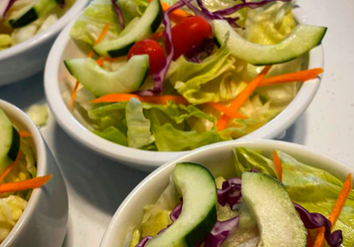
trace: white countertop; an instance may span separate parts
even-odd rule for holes
[[[287,132],[284,140],[301,144],[308,146],[349,166],[354,169],[354,78],[353,74],[354,68],[354,2],[350,0],[335,1],[331,0],[301,0],[297,3],[304,9],[310,21],[314,24],[329,27],[328,32],[324,40],[325,60],[325,74],[320,88],[313,102],[307,110]],[[43,135],[56,158],[65,177],[68,189],[70,204],[70,212],[68,230],[63,247],[79,247],[98,246],[106,227],[115,211],[125,197],[148,173],[135,170],[116,163],[92,153],[72,139],[54,122],[51,118],[48,125],[42,129]],[[20,83],[0,88],[0,98],[10,102],[24,109],[35,103],[45,103],[43,84],[43,72]]]

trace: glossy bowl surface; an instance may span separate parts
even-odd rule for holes
[[[38,189],[34,189],[26,207],[22,215],[12,230],[0,246],[13,247],[25,246],[46,247],[57,247],[62,245],[66,233],[68,217],[68,198],[66,186],[61,172],[47,145],[44,141],[38,129],[28,116],[19,109],[13,105],[4,101],[0,100],[0,106],[16,127],[31,133],[33,140],[37,156],[37,175],[41,176],[49,174],[53,174],[53,178],[45,185]]]
[[[66,13],[53,25],[46,30],[39,33],[30,39],[24,42],[4,50],[0,51],[0,86],[19,81],[27,78],[35,74],[44,69],[45,62],[56,37],[57,37],[59,33],[72,19],[82,11],[89,1],[90,0],[77,0]]]
[[[179,156],[187,154],[190,151],[180,152],[162,152],[138,150],[115,144],[96,135],[87,129],[84,125],[82,119],[76,117],[68,110],[68,97],[70,97],[72,88],[68,87],[65,82],[71,76],[64,65],[63,61],[70,58],[87,57],[88,50],[83,49],[68,36],[74,21],[64,29],[57,39],[49,55],[45,70],[45,92],[48,103],[59,125],[73,138],[83,145],[95,152],[127,165],[143,170],[151,171],[162,164]],[[237,140],[264,139],[270,139],[275,138],[285,132],[306,109],[309,105],[314,97],[320,85],[320,77],[303,84],[297,95],[289,105],[277,116],[272,120],[260,128]],[[309,63],[308,68],[312,68],[323,67],[324,59],[322,45],[312,49],[309,55]],[[304,23],[304,15],[300,8],[296,8],[293,12],[300,23]],[[73,79],[72,84],[76,82]],[[65,95],[65,101],[63,95]]]
[[[271,156],[274,149],[281,150],[292,156],[301,162],[327,171],[344,181],[349,172],[354,174],[354,171],[343,165],[329,158],[315,152],[304,146],[285,142],[269,140],[257,140],[253,141],[232,141],[206,146],[191,152],[184,156],[173,160],[165,164],[153,172],[140,183],[126,198],[119,207],[113,217],[107,229],[101,242],[100,247],[123,247],[123,243],[130,230],[135,226],[140,224],[143,216],[143,206],[155,203],[159,196],[169,183],[170,175],[173,171],[175,164],[182,162],[192,162],[204,165],[213,173],[215,177],[221,176],[226,177],[234,170],[234,162],[233,149],[236,147],[244,147],[257,150],[263,150],[265,155]]]

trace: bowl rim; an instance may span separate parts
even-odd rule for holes
[[[110,158],[114,160],[119,161],[139,169],[148,170],[152,170],[158,167],[162,164],[176,157],[186,154],[191,151],[174,152],[165,152],[149,151],[134,149],[116,144],[102,138],[96,135],[83,126],[71,113],[65,104],[60,93],[58,77],[53,75],[58,75],[62,54],[68,43],[71,39],[69,35],[71,28],[75,22],[75,18],[61,33],[56,40],[49,54],[45,68],[44,79],[45,92],[48,104],[51,109],[56,120],[63,129],[77,141],[95,152]],[[315,95],[320,85],[321,77],[319,77],[303,84],[295,97],[283,111],[270,121],[261,127],[245,136],[234,141],[243,140],[269,138],[274,138],[280,134],[290,126],[305,110],[311,102]],[[324,63],[323,49],[322,44],[310,51],[308,68],[323,67]],[[296,7],[293,11],[296,18],[300,24],[305,22],[305,15],[301,8]]]
[[[47,29],[37,34],[31,38],[25,41],[7,49],[0,51],[0,62],[11,57],[27,50],[28,49],[32,49],[37,46],[51,38],[62,30],[86,5],[90,0],[76,0],[75,2],[61,18],[55,23]]]
[[[17,107],[7,102],[0,99],[0,106],[4,111],[5,113],[9,113],[17,118],[29,133],[31,133],[33,140],[37,156],[37,176],[42,176],[46,174],[47,166],[47,156],[45,144],[41,135],[37,127],[27,115],[21,110]],[[40,197],[43,191],[39,189],[33,190],[27,205],[20,218],[7,236],[1,244],[0,246],[7,246],[11,241],[23,227],[22,227],[28,217],[33,214]]]
[[[186,161],[186,159],[201,156],[218,150],[227,149],[231,150],[236,147],[244,147],[258,149],[278,149],[282,151],[295,153],[302,157],[311,157],[311,160],[316,160],[316,167],[328,166],[334,168],[344,175],[350,173],[354,174],[354,169],[351,168],[337,161],[326,155],[322,155],[317,151],[309,147],[295,143],[273,140],[244,140],[236,142],[232,141],[218,143],[200,148],[166,163],[162,166],[158,168],[150,174],[144,179],[130,192],[119,206],[113,216],[101,240],[100,247],[108,247],[117,246],[114,239],[117,228],[120,224],[120,219],[129,209],[130,202],[136,197],[142,196],[140,191],[148,184],[154,184],[154,180],[158,180],[166,176],[166,173],[170,173],[176,163]],[[319,169],[328,170],[324,168]],[[298,159],[300,158],[296,157],[294,158]],[[353,181],[354,183],[354,176]]]

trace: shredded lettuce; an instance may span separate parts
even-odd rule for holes
[[[35,124],[35,125],[40,127],[46,125],[48,118],[48,109],[47,105],[44,104],[42,105],[35,104],[31,106],[30,107],[26,112],[26,113],[32,120]]]
[[[143,106],[141,102],[136,98],[132,98],[129,102],[126,109],[126,120],[128,129],[127,133],[128,141],[128,147],[139,148],[151,144],[155,140],[154,136],[150,133],[150,120],[146,119],[143,113]]]

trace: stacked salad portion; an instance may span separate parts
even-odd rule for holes
[[[40,187],[51,179],[53,175],[48,175],[41,177],[37,177],[37,162],[36,153],[31,134],[24,130],[18,130],[12,123],[0,107],[0,243],[5,239],[20,218],[27,205],[32,193],[32,189]]]
[[[267,0],[254,2],[218,0],[198,1],[182,0],[165,2],[158,0],[147,1],[143,0],[94,0],[76,21],[71,30],[71,36],[86,55],[82,58],[69,59],[64,62],[70,74],[67,85],[71,94],[66,92],[63,97],[75,117],[87,128],[103,138],[115,143],[133,148],[157,151],[185,151],[209,144],[241,137],[259,128],[277,116],[292,100],[297,94],[302,82],[315,78],[324,71],[320,68],[306,70],[309,51],[320,43],[326,32],[326,28],[298,24],[292,14],[293,2],[288,0]]]
[[[36,34],[45,30],[56,22],[68,9],[73,4],[73,0],[66,1],[62,0],[0,0],[0,51],[21,43],[35,36]]]
[[[273,159],[264,156],[260,150],[256,151],[241,147],[234,150],[234,172],[226,177],[219,177],[215,179],[209,170],[201,165],[193,163],[177,163],[170,178],[170,183],[162,193],[155,204],[144,206],[144,215],[140,225],[133,227],[127,237],[123,246],[136,247],[172,246],[237,247],[254,247],[258,246],[271,247],[308,247],[336,246],[351,247],[354,243],[354,193],[351,175],[343,182],[326,171],[303,164],[287,154],[279,150],[274,150]]]

